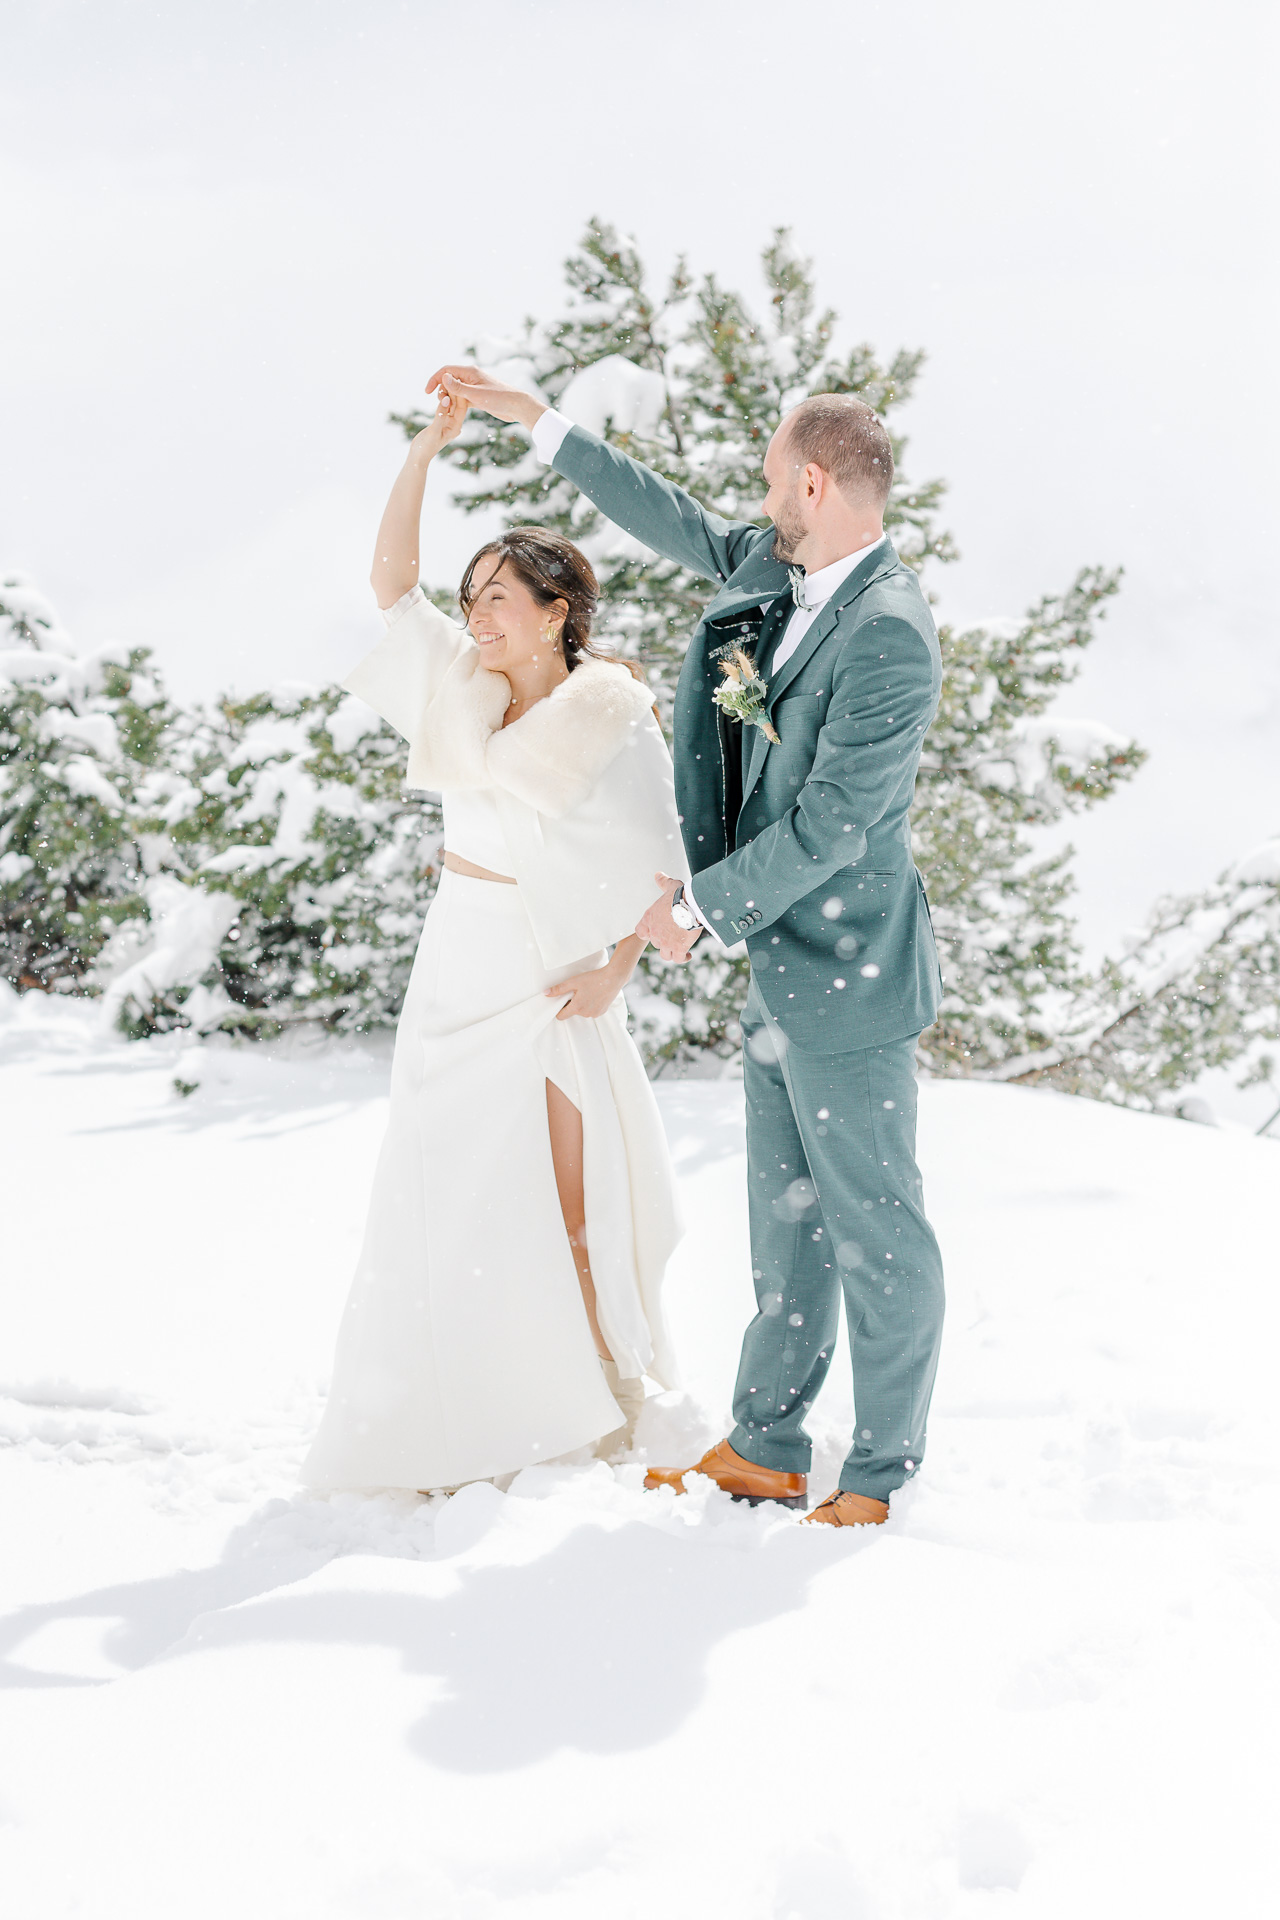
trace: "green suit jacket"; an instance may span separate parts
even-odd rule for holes
[[[682,830],[699,906],[729,944],[745,938],[758,991],[788,1038],[801,1048],[842,1051],[878,1045],[919,1032],[935,1019],[942,984],[927,903],[911,854],[909,812],[924,735],[938,704],[942,669],[936,627],[915,574],[884,544],[851,571],[777,674],[770,672],[770,657],[792,607],[787,566],[772,558],[772,528],[726,521],[702,508],[690,495],[577,426],[565,438],[553,464],[617,524],[662,555],[719,584],[687,651],[676,693],[674,761]],[[725,717],[711,697],[722,678],[713,656],[727,642],[745,645],[768,684],[767,709],[780,743]]]

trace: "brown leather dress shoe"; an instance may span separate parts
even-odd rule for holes
[[[645,1488],[671,1487],[678,1495],[685,1492],[684,1479],[686,1474],[699,1473],[711,1478],[734,1499],[744,1501],[753,1506],[763,1501],[772,1501],[791,1508],[807,1507],[807,1478],[805,1474],[779,1471],[758,1465],[739,1456],[726,1441],[722,1441],[706,1453],[695,1466],[684,1469],[651,1469],[645,1476]]]
[[[889,1503],[848,1491],[837,1491],[822,1502],[803,1524],[826,1524],[840,1526],[880,1525],[888,1519]]]

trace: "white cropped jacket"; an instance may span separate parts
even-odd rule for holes
[[[546,698],[505,729],[501,722],[512,695],[506,676],[483,667],[474,640],[421,595],[399,605],[383,640],[343,682],[409,741],[407,785],[433,792],[488,786],[495,794],[516,877],[544,963],[549,969],[570,964],[628,935],[658,893],[657,872],[689,880],[676,807],[670,755],[644,686],[621,664],[586,659]]]

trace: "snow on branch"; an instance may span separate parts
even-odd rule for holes
[[[994,1076],[1023,1083],[1044,1082],[1100,1097],[1160,1109],[1176,1108],[1176,1094],[1210,1068],[1242,1068],[1245,1083],[1270,1076],[1274,1064],[1265,1047],[1280,1041],[1280,840],[1278,836],[1253,849],[1203,893],[1160,901],[1122,959],[1108,961],[1061,1010],[1058,1037],[1039,1051],[1005,1060]]]

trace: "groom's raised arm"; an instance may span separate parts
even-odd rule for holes
[[[576,485],[610,520],[653,550],[701,577],[722,582],[729,578],[759,539],[762,529],[754,522],[729,522],[700,505],[688,492],[549,408],[541,413],[531,431],[536,455]]]
[[[451,396],[506,421],[521,423],[532,435],[535,453],[576,485],[608,518],[653,550],[704,578],[725,582],[758,543],[764,530],[754,522],[729,522],[701,506],[691,495],[549,408],[541,400],[472,365],[452,364],[438,368],[426,385],[428,395],[443,387]]]

